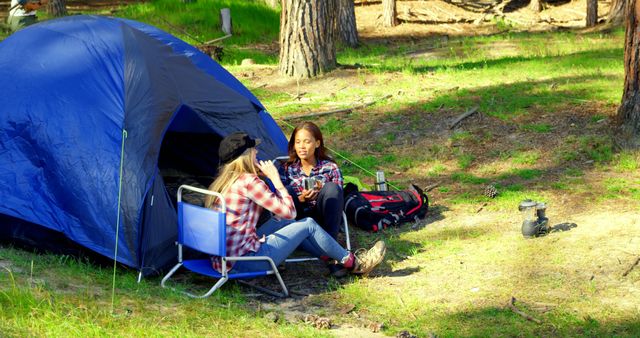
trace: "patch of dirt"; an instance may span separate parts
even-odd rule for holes
[[[444,35],[449,36],[486,35],[498,33],[503,29],[494,23],[501,20],[520,29],[530,31],[540,31],[584,27],[585,23],[586,0],[582,0],[556,3],[548,2],[543,10],[537,13],[527,7],[528,1],[492,2],[472,1],[452,1],[433,0],[429,1],[397,1],[397,13],[400,18],[409,18],[408,13],[414,12],[427,13],[429,19],[428,23],[416,23],[406,20],[396,27],[388,28],[379,26],[382,9],[381,4],[371,4],[356,7],[356,18],[360,38],[364,41],[386,39],[420,39]],[[598,8],[599,20],[604,20],[609,11],[610,2],[598,1]]]
[[[521,217],[517,210],[491,212],[491,201],[485,208],[439,204],[447,196],[436,188],[429,193],[435,204],[425,222],[417,226],[405,225],[396,232],[427,231],[433,240],[482,236],[499,236],[505,247],[464,247],[455,255],[424,261],[389,250],[388,256],[393,262],[380,267],[374,274],[375,281],[358,281],[405,291],[432,304],[447,304],[447,311],[465,311],[464,306],[470,302],[475,306],[504,308],[509,298],[504,292],[512,292],[514,296],[528,295],[522,302],[542,313],[549,311],[550,305],[538,306],[539,302],[560,302],[566,311],[590,311],[574,295],[571,284],[580,285],[591,278],[598,281],[597,292],[601,301],[615,309],[638,310],[625,294],[638,295],[638,272],[625,279],[620,276],[633,262],[633,253],[639,252],[637,204],[630,200],[599,200],[602,188],[567,193],[555,190],[546,202],[551,225],[575,223],[577,227],[554,232],[542,238],[525,241],[520,232]],[[426,153],[436,144],[474,154],[476,163],[464,171],[482,177],[488,176],[483,171],[494,162],[495,153],[532,150],[542,154],[535,167],[543,173],[537,178],[526,181],[516,175],[495,175],[495,182],[503,186],[517,184],[543,188],[562,179],[568,167],[585,173],[580,179],[595,185],[619,174],[593,171],[594,163],[570,141],[583,136],[607,139],[614,132],[611,118],[616,112],[617,106],[587,102],[560,106],[553,115],[535,106],[527,108],[528,114],[502,121],[481,111],[464,120],[452,131],[448,126],[463,112],[441,109],[427,112],[409,109],[392,121],[382,118],[387,108],[400,93],[390,93],[393,97],[381,101],[385,107],[331,117],[345,121],[355,130],[347,139],[332,140],[336,149],[357,149],[374,153],[372,139],[380,139],[391,133],[397,136],[385,146],[386,152],[399,153],[424,149]],[[282,277],[298,294],[284,304],[277,300],[265,300],[274,310],[279,309],[288,317],[312,314],[329,317],[336,335],[352,336],[373,333],[368,327],[384,320],[356,310],[340,323],[340,302],[331,298],[333,286],[353,281],[328,281],[321,264],[305,263],[295,267],[288,266]],[[418,59],[443,58],[450,56],[447,43],[456,36],[500,33],[500,29],[491,22],[432,24],[403,23],[395,28],[381,28],[378,24],[380,4],[355,7],[362,43],[385,43],[391,47],[411,40],[415,47],[405,56]],[[346,87],[366,93],[374,86],[401,79],[399,74],[371,74],[357,65],[339,68],[324,76],[299,82],[279,76],[276,67],[254,66],[241,68],[237,74],[257,87],[276,93],[288,93],[292,100],[269,109],[276,112],[290,105],[311,102],[315,99],[334,98]],[[501,18],[520,29],[535,30],[554,30],[583,26],[585,2],[583,0],[548,6],[539,14],[532,13],[526,6],[507,9]],[[443,177],[429,177],[419,167],[409,171],[393,171],[388,174],[399,182],[412,182],[425,187],[437,181],[455,191],[470,187]],[[508,41],[488,43],[479,47],[503,57],[517,55],[517,47]],[[554,279],[563,279],[568,284],[549,290],[531,290],[531,280]],[[451,3],[436,1],[402,1],[398,3],[400,13],[404,6],[451,8]],[[525,125],[548,125],[553,129],[547,133],[532,132],[522,129]],[[558,162],[558,150],[578,153],[576,160]],[[539,262],[534,254],[547,252],[561,263]],[[458,16],[478,19],[479,12],[457,8]],[[364,95],[348,104],[354,106],[382,98]],[[324,111],[344,106],[345,102],[329,103],[313,111]],[[451,135],[457,132],[470,133],[472,138],[451,141]],[[490,262],[477,257],[479,251],[495,252]],[[378,120],[375,130],[364,132],[358,128]],[[599,2],[601,19],[606,15],[609,3]],[[513,285],[493,293],[495,283]],[[410,290],[419,278],[426,289]],[[411,128],[415,121],[430,121],[421,128]],[[458,87],[443,87],[438,91],[456,93]],[[354,326],[356,332],[334,329],[338,327]],[[311,303],[319,297],[324,301],[319,308]],[[553,90],[558,86],[549,79],[548,87]],[[468,193],[482,195],[482,187]],[[595,243],[591,248],[579,245],[587,242]],[[330,117],[321,117],[316,121],[323,122]],[[605,116],[596,122],[593,116]],[[424,82],[430,81],[425,71]]]

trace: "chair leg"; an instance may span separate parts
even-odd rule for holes
[[[215,291],[228,281],[228,277],[223,277],[217,281],[212,288],[203,295],[196,295],[186,291],[181,291],[176,289],[172,287],[167,287],[172,290],[180,292],[190,297],[195,298],[205,298],[211,295]],[[161,281],[161,285],[163,288],[167,288],[166,283],[170,278],[184,263],[177,263]]]
[[[219,288],[228,281],[228,277],[223,277],[216,282],[216,283],[208,292],[201,296],[197,295],[185,291],[181,292],[190,297],[199,299],[208,297]]]
[[[344,227],[346,242],[346,247],[347,251],[351,251],[351,245],[350,240],[348,223],[346,213],[343,212],[343,219]]]
[[[288,291],[286,287],[274,262],[270,259],[268,259],[269,262],[275,275],[277,278],[283,291],[284,297],[288,297],[289,295]]]
[[[166,288],[165,284],[168,279],[183,265],[180,261],[180,263],[177,263],[165,276],[161,281],[161,286],[162,288]],[[174,289],[172,288],[171,288],[172,290]]]

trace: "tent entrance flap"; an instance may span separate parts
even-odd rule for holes
[[[210,129],[204,121],[192,110],[186,106],[182,106],[169,126],[162,142],[158,163],[158,167],[168,192],[174,202],[175,202],[178,187],[183,184],[187,184],[205,188],[209,186],[217,174],[218,162],[218,148],[222,137]]]

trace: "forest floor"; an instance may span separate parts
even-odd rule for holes
[[[366,55],[372,49],[368,64],[347,63],[316,79],[299,81],[283,78],[272,64],[228,67],[265,104],[286,133],[290,132],[288,115],[351,107],[375,101],[371,106],[343,114],[328,115],[312,119],[322,126],[333,148],[360,158],[373,157],[372,167],[386,170],[388,179],[402,186],[413,183],[430,189],[431,210],[425,220],[371,235],[352,228],[352,247],[367,247],[380,237],[389,242],[387,260],[367,278],[328,278],[321,263],[287,264],[281,275],[293,293],[291,298],[280,300],[245,289],[248,304],[262,316],[269,311],[293,323],[302,321],[317,327],[331,326],[330,334],[348,337],[400,334],[459,336],[514,335],[601,335],[636,332],[640,313],[640,268],[634,264],[640,255],[640,179],[637,154],[626,157],[631,164],[625,165],[617,154],[611,154],[617,101],[591,98],[588,88],[572,89],[574,84],[605,79],[621,80],[622,56],[593,48],[600,61],[619,56],[621,65],[611,74],[595,65],[590,76],[571,73],[591,66],[572,66],[575,59],[563,60],[581,52],[536,57],[522,56],[523,40],[539,41],[517,33],[560,31],[583,32],[585,0],[549,4],[538,14],[517,1],[499,10],[476,9],[472,4],[433,1],[398,1],[398,16],[409,18],[410,11],[433,13],[432,23],[407,23],[391,28],[379,27],[380,4],[356,6],[359,35]],[[522,196],[547,202],[547,215],[556,230],[543,238],[525,240],[520,233],[521,216],[516,207]],[[500,68],[507,80],[479,80],[460,77],[448,82],[447,66],[413,66],[427,60],[444,60],[460,57],[461,76],[490,76],[474,69]],[[538,61],[544,63],[567,62],[567,74],[519,75],[520,69]],[[496,107],[508,106],[509,94],[533,97],[520,114],[496,113]],[[497,184],[500,195],[494,200],[480,197],[486,184]],[[512,297],[540,324],[512,311],[508,304]],[[389,155],[417,160],[405,166],[379,160]],[[474,105],[480,110],[451,129],[450,124]],[[467,37],[503,34],[506,38],[468,43]],[[256,46],[265,53],[278,54],[276,41]],[[481,62],[464,60],[470,49],[488,57]],[[399,56],[408,62],[392,70],[384,61]],[[544,105],[544,100],[566,97],[552,108]],[[600,18],[607,14],[609,2],[599,2]],[[274,281],[266,279],[255,282],[276,289]],[[386,49],[382,56],[374,53],[381,44]],[[472,159],[471,165],[460,166],[463,158]],[[372,184],[372,177],[362,177],[363,183]],[[587,37],[594,43],[602,37]]]
[[[434,260],[400,259],[396,256],[369,276],[373,298],[378,287],[404,290],[396,297],[419,298],[428,304],[443,303],[449,311],[465,307],[465,302],[473,302],[476,306],[502,309],[511,296],[525,298],[531,303],[540,302],[559,303],[584,316],[589,305],[570,301],[565,296],[591,282],[595,289],[578,293],[592,293],[601,305],[617,313],[639,314],[640,286],[637,272],[632,279],[621,276],[640,253],[638,199],[601,199],[610,190],[606,183],[628,174],[595,169],[591,158],[578,158],[559,163],[557,154],[567,142],[578,135],[605,139],[615,133],[613,118],[618,105],[588,101],[567,103],[553,112],[532,106],[525,115],[507,120],[481,113],[464,120],[456,131],[447,127],[464,111],[441,108],[424,116],[428,121],[413,129],[411,116],[425,113],[408,108],[399,120],[385,119],[391,113],[394,100],[408,93],[390,92],[391,97],[362,115],[315,118],[321,124],[331,119],[346,120],[345,125],[369,124],[376,125],[367,132],[334,137],[332,147],[352,153],[367,153],[366,149],[374,149],[381,138],[394,133],[385,146],[391,152],[421,156],[420,149],[428,149],[435,144],[460,147],[473,156],[475,165],[467,171],[481,175],[481,167],[495,165],[495,152],[509,153],[515,149],[535,149],[539,157],[535,166],[544,173],[524,185],[549,192],[545,195],[551,224],[559,229],[564,225],[576,226],[567,232],[557,231],[543,238],[528,242],[519,235],[520,216],[515,202],[510,210],[491,210],[491,201],[457,205],[447,198],[453,192],[480,195],[482,187],[471,188],[446,177],[435,178],[425,174],[429,170],[386,170],[392,180],[415,183],[423,187],[439,184],[450,188],[430,191],[433,207],[424,223],[390,231],[384,237],[410,237],[412,232],[428,229],[430,240],[470,239],[476,236],[499,237],[500,247],[482,247],[491,253],[477,258],[479,247],[471,241],[456,250]],[[504,32],[546,32],[562,30],[584,31],[584,0],[548,6],[538,14],[523,6],[493,16],[455,6],[449,2],[437,1],[398,1],[398,15],[418,9],[440,14],[441,21],[465,19],[463,23],[404,23],[392,28],[382,28],[379,24],[381,6],[374,4],[356,7],[359,36],[364,45],[382,43],[392,50],[401,48],[408,43],[412,46],[406,57],[417,60],[445,58],[452,54],[451,50],[464,48],[454,42],[457,38],[498,34]],[[297,82],[283,78],[274,66],[239,67],[234,74],[253,86],[270,92],[287,93],[302,104],[299,113],[332,110],[336,106],[303,107],[314,98],[339,97],[346,83],[351,91],[356,87],[365,93],[382,84],[403,81],[403,73],[387,74],[382,81],[379,73],[358,67],[345,66],[317,79]],[[324,292],[336,287],[334,279],[327,282],[322,265],[315,269],[289,265],[282,277],[293,286],[294,298],[275,304],[289,316],[312,312],[328,313],[334,318],[351,314],[342,329],[374,331],[384,320],[369,322],[350,312],[355,306],[332,300]],[[517,49],[510,41],[491,41],[479,46],[498,59],[519,56]],[[575,184],[598,188],[591,189],[547,190],[555,183],[566,181],[566,172],[569,167],[583,173]],[[529,293],[528,280],[549,279],[554,287]],[[527,133],[515,125],[548,125],[554,129],[549,133]],[[495,175],[491,180],[503,186],[522,183],[518,176]],[[452,136],[460,131],[478,136],[474,142],[452,141]],[[291,106],[291,102],[269,107],[276,117],[287,117],[278,110]],[[359,100],[345,106],[355,106],[381,97],[363,95]],[[553,89],[558,79],[527,79],[531,82],[541,81]],[[602,21],[608,10],[608,3],[599,2]],[[334,334],[352,336],[356,332],[339,329]],[[632,173],[633,187],[639,184],[637,173]],[[429,76],[423,76],[424,87],[429,87]],[[276,46],[265,46],[265,51],[278,50]],[[370,245],[359,242],[356,236],[356,247]],[[442,91],[458,91],[457,85]],[[411,285],[421,285],[423,290],[415,289]],[[521,264],[514,270],[514,260]],[[350,284],[352,279],[338,282]]]

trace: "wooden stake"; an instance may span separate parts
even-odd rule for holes
[[[221,28],[224,33],[228,35],[232,35],[232,22],[230,10],[229,8],[222,8],[220,11],[220,16]]]

